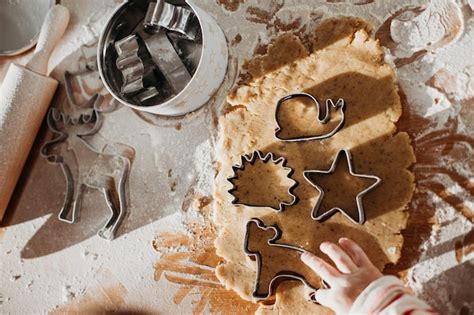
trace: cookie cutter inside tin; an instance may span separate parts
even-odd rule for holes
[[[117,53],[114,48],[115,42],[131,34],[140,32],[143,28],[143,24],[150,2],[149,0],[128,0],[117,9],[107,23],[100,37],[97,56],[100,75],[105,86],[115,99],[126,105],[135,109],[161,115],[172,116],[179,116],[195,110],[205,104],[219,88],[226,74],[228,59],[228,51],[225,37],[215,20],[189,0],[166,0],[171,4],[192,10],[196,17],[196,24],[199,29],[199,33],[196,40],[201,42],[201,49],[192,49],[189,41],[173,34],[168,36],[179,52],[188,50],[189,62],[186,67],[193,76],[186,86],[179,92],[166,97],[159,96],[151,101],[147,99],[148,103],[144,107],[138,98],[129,97],[120,92],[122,84],[122,75],[116,67],[115,62],[117,58]],[[161,82],[165,82],[164,78],[157,78]]]

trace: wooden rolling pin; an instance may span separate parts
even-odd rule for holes
[[[29,62],[24,67],[17,64],[11,64],[6,75],[0,90],[0,222],[6,210],[10,199],[37,134],[40,126],[58,85],[57,81],[47,76],[48,61],[53,50],[64,33],[69,21],[69,11],[64,6],[55,5],[48,13],[42,26],[34,54]]]

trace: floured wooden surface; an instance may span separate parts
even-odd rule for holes
[[[370,28],[363,20],[341,18],[322,22],[316,32],[313,53],[308,52],[296,37],[289,35],[281,37],[268,50],[268,54],[258,58],[248,67],[253,77],[250,82],[237,88],[228,98],[230,109],[221,119],[216,158],[219,162],[219,172],[215,182],[215,223],[220,231],[215,243],[218,255],[223,257],[226,261],[215,270],[218,278],[229,288],[237,291],[244,299],[255,300],[252,296],[255,280],[255,263],[247,258],[243,250],[243,244],[246,221],[257,216],[267,225],[276,224],[282,231],[281,243],[293,244],[319,254],[318,245],[324,241],[336,241],[340,237],[345,236],[355,240],[366,250],[369,256],[380,269],[388,262],[396,263],[400,255],[403,238],[399,233],[406,226],[407,214],[404,210],[411,198],[414,187],[414,177],[407,169],[415,160],[408,135],[403,132],[396,133],[395,123],[402,113],[393,69],[383,62],[383,51],[376,41],[369,36]],[[254,150],[261,150],[285,157],[294,171],[293,178],[299,183],[294,192],[299,198],[299,203],[288,207],[281,214],[267,208],[244,207],[232,205],[227,178],[232,175],[232,166],[238,162],[241,155]],[[364,198],[364,204],[367,221],[364,225],[355,225],[339,213],[322,223],[312,220],[310,214],[319,193],[305,181],[302,174],[304,170],[328,170],[339,149],[351,150],[355,172],[380,176],[383,184]],[[321,100],[343,98],[346,102],[346,119],[344,127],[332,137],[323,141],[309,141],[297,143],[280,142],[274,135],[275,128],[274,113],[277,101],[286,95],[303,91],[316,96]],[[272,193],[264,186],[253,185],[252,189],[262,195]],[[289,257],[281,257],[266,264],[278,268]],[[343,205],[348,204],[355,198],[355,194],[347,193]],[[337,178],[332,178],[330,185],[337,189]],[[290,120],[298,124],[298,112],[291,112],[297,115]],[[290,304],[292,296],[284,295],[288,300]]]
[[[266,54],[269,42],[285,32],[295,33],[307,44],[312,30],[324,19],[336,16],[355,16],[363,18],[373,24],[375,35],[388,48],[385,58],[395,64],[402,97],[403,114],[397,125],[399,130],[408,132],[412,140],[417,160],[413,169],[418,184],[409,208],[408,226],[402,233],[405,239],[399,264],[386,266],[385,271],[396,274],[401,272],[408,284],[420,295],[443,314],[474,313],[474,293],[471,279],[465,275],[472,273],[472,241],[474,193],[472,189],[474,162],[472,158],[474,143],[472,100],[474,96],[474,61],[472,57],[474,38],[474,18],[468,1],[454,0],[363,1],[283,0],[267,1],[245,0],[195,0],[196,4],[215,18],[228,39],[230,60],[227,78],[214,100],[203,109],[183,119],[166,119],[141,115],[123,107],[106,114],[102,131],[90,141],[99,144],[105,139],[120,141],[134,147],[137,152],[131,172],[130,189],[130,214],[118,239],[112,242],[102,242],[94,233],[109,213],[101,193],[87,193],[80,222],[72,226],[57,221],[56,215],[63,199],[64,180],[60,169],[48,164],[33,150],[15,199],[14,209],[0,229],[0,284],[0,313],[26,313],[60,311],[199,313],[254,313],[257,305],[243,300],[233,291],[226,290],[213,274],[219,259],[212,248],[215,234],[199,232],[213,229],[192,201],[198,198],[200,206],[209,202],[214,178],[213,135],[207,129],[213,129],[229,88],[249,75],[240,72],[243,63],[256,54]],[[71,12],[71,22],[49,65],[59,74],[76,67],[80,53],[81,45],[91,45],[96,41],[106,20],[121,1],[61,0]],[[277,303],[264,309],[291,313],[291,308],[304,302],[302,286],[295,286],[298,293],[286,289],[276,295],[293,295],[292,303]],[[10,61],[25,63],[30,57],[26,55],[0,59],[0,79]],[[309,306],[302,312],[309,313],[313,306]],[[170,264],[169,257],[179,257]],[[414,34],[431,34],[416,38]],[[187,222],[199,222],[190,227]]]

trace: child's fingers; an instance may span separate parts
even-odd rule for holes
[[[347,238],[340,238],[339,241],[340,246],[351,256],[355,264],[360,267],[370,265],[372,265],[372,263],[363,250],[360,246],[353,241]]]
[[[338,269],[343,273],[348,274],[354,272],[357,268],[352,259],[345,251],[335,244],[330,242],[323,242],[320,246],[321,251],[327,255],[335,264]]]
[[[313,254],[308,252],[304,252],[301,256],[301,260],[307,265],[314,271],[325,281],[331,286],[336,283],[338,277],[342,276],[341,275],[338,270],[337,270],[332,266],[323,260]]]
[[[332,301],[330,289],[318,289],[315,293],[314,299],[315,297],[316,302],[322,305],[327,307],[331,307],[331,301]]]

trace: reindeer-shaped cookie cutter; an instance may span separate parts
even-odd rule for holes
[[[274,236],[266,241],[269,246],[282,248],[297,252],[302,255],[305,251],[303,248],[293,245],[276,243],[281,238],[282,232],[276,225],[265,225],[259,218],[252,218],[246,225],[246,232],[244,242],[244,251],[249,257],[253,257],[257,263],[257,271],[256,275],[255,288],[252,294],[255,298],[262,299],[266,299],[273,295],[278,280],[299,280],[314,292],[319,289],[313,285],[301,274],[290,271],[281,271],[274,276],[273,276],[268,285],[268,289],[267,294],[259,294],[260,286],[260,280],[261,278],[263,265],[261,252],[253,251],[249,248],[250,230],[250,225],[255,223],[260,230],[270,230],[274,231]],[[319,287],[327,288],[327,284],[321,279],[320,280]]]
[[[82,113],[77,117],[73,117],[54,108],[50,109],[47,116],[47,124],[49,128],[56,136],[42,146],[41,153],[49,162],[60,165],[66,180],[66,191],[64,201],[58,216],[59,220],[69,223],[74,223],[79,215],[83,194],[86,186],[102,190],[111,215],[107,222],[98,232],[99,236],[106,239],[113,239],[116,231],[124,217],[126,208],[125,183],[130,167],[130,160],[125,156],[106,153],[107,145],[103,148],[102,152],[98,152],[82,138],[95,134],[100,129],[102,122],[98,107],[102,103],[103,97],[97,93],[84,105],[77,105],[73,93],[70,73],[66,72],[64,76],[68,104],[82,110],[90,110],[89,114]],[[81,161],[76,157],[78,172],[77,184],[75,181],[70,167],[63,156],[50,152],[53,147],[67,140],[68,138],[72,138],[79,144],[87,156],[94,158],[97,165],[108,166],[114,171],[101,173],[99,179],[88,179],[87,175],[98,170],[82,165]],[[61,123],[65,126],[78,127],[92,123],[93,127],[88,130],[71,135],[59,129],[57,123]],[[117,192],[119,205],[114,204],[114,193]],[[119,168],[119,175],[118,182],[116,182],[115,173]]]
[[[275,121],[277,126],[275,129],[275,137],[281,141],[292,142],[296,142],[316,140],[322,140],[331,137],[340,130],[343,126],[345,122],[345,103],[344,99],[340,98],[334,103],[332,99],[327,99],[325,105],[325,110],[324,117],[321,110],[321,106],[317,98],[312,95],[308,93],[301,92],[288,95],[280,99],[277,103],[275,110]],[[331,107],[337,110],[340,108],[341,114],[341,119],[337,126],[331,131],[325,134],[319,135],[298,137],[292,138],[281,138],[278,134],[282,129],[279,122],[278,115],[279,110],[283,103],[287,101],[297,97],[305,97],[310,99],[316,107],[317,111],[317,121],[321,124],[325,124],[331,119],[330,110]]]

